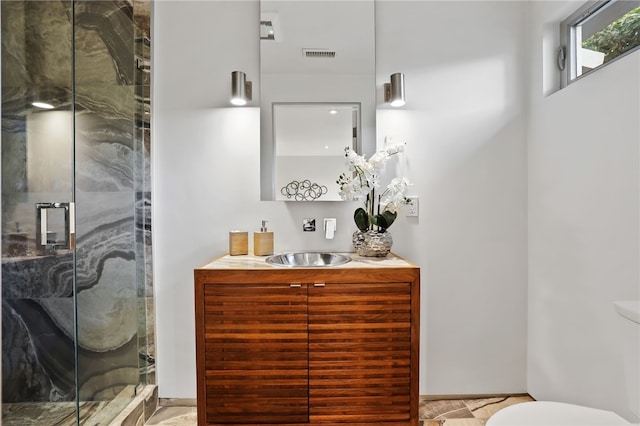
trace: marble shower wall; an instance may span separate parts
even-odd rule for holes
[[[3,402],[42,401],[67,401],[75,398],[74,353],[73,253],[69,249],[39,254],[35,244],[35,202],[69,201],[75,184],[77,248],[76,252],[79,396],[81,400],[110,400],[127,385],[155,382],[154,369],[155,347],[151,253],[150,190],[150,0],[80,1],[2,1],[2,278]],[[41,112],[29,105],[36,90],[56,105],[55,111]],[[75,13],[75,46],[72,39]],[[75,89],[75,105],[71,96]]]

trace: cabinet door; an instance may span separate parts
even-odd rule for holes
[[[246,284],[216,284],[206,286],[204,292],[204,315],[206,410],[207,424],[220,423],[292,423],[308,421],[308,359],[307,290],[306,285],[292,286],[285,284],[250,285]]]
[[[334,421],[370,423],[387,422],[409,422],[410,416],[411,373],[411,289],[409,283],[361,284],[356,283],[316,285],[309,288],[309,393],[310,422],[327,422]]]

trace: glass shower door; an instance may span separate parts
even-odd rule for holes
[[[54,0],[0,1],[2,60],[2,309],[2,425],[43,425],[108,424],[134,396],[139,385],[146,382],[146,373],[153,358],[145,346],[147,281],[150,275],[148,209],[148,120],[144,114],[148,99],[147,43],[139,28],[148,28],[149,1],[90,0],[86,1]]]
[[[72,15],[72,2],[5,2],[1,3],[2,39],[2,368],[3,425],[26,424],[33,418],[64,424],[77,418],[76,399],[74,254],[68,230],[73,230],[71,204],[74,200],[74,160],[73,69],[72,53],[73,27],[67,17]]]

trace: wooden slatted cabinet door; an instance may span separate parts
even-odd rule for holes
[[[409,283],[377,283],[369,284],[347,283],[342,284],[329,283],[309,287],[309,378],[310,394],[309,405],[311,422],[358,422],[375,424],[381,422],[400,422],[409,425],[410,417],[411,377],[411,287]]]
[[[288,284],[211,284],[204,288],[204,307],[206,410],[207,424],[228,423],[304,423],[308,421],[308,357],[307,290],[306,285],[292,287]]]

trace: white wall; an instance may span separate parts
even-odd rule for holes
[[[406,74],[407,106],[400,110],[378,111],[378,141],[388,135],[407,142],[405,161],[401,166],[414,183],[411,193],[420,196],[420,218],[399,218],[392,228],[395,252],[415,262],[422,269],[421,394],[445,394],[525,392],[526,388],[526,158],[523,80],[525,4],[520,2],[377,1],[377,93],[390,74],[399,71]],[[158,379],[160,398],[195,398],[195,358],[193,296],[193,269],[228,250],[227,233],[230,229],[256,230],[263,218],[275,232],[276,250],[301,249],[350,250],[354,203],[292,203],[259,201],[259,111],[255,108],[228,108],[231,70],[244,70],[258,94],[258,2],[160,1],[154,5],[154,121],[154,255],[157,313]],[[302,218],[338,217],[336,240],[325,241],[321,232],[302,233]]]
[[[453,1],[377,2],[377,77],[379,86],[394,72],[405,72],[407,105],[401,110],[381,110],[378,114],[378,138],[389,136],[407,142],[406,153],[410,178],[415,184],[411,191],[420,198],[420,217],[393,229],[396,252],[413,260],[422,268],[421,394],[456,394],[522,392],[526,390],[524,369],[526,349],[526,159],[524,108],[524,40],[525,5],[521,2],[469,2]]]
[[[528,391],[536,399],[551,399],[588,405],[615,411],[631,420],[639,421],[628,410],[616,316],[611,302],[622,299],[639,299],[639,291],[639,211],[640,69],[640,52],[636,52],[554,93],[558,82],[554,64],[555,36],[560,20],[578,6],[575,2],[532,2],[529,10],[531,39],[529,47],[531,66],[528,144],[529,194]]]

